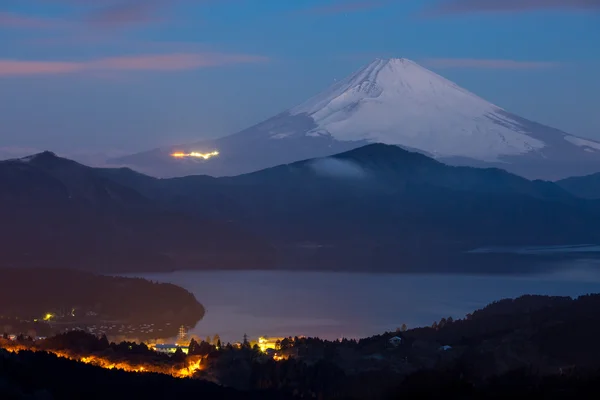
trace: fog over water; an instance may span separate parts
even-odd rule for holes
[[[327,272],[253,271],[204,272],[192,271],[137,275],[155,281],[170,282],[190,290],[206,308],[206,315],[191,332],[202,337],[217,334],[225,341],[241,341],[244,332],[251,338],[262,336],[286,336],[305,335],[333,339],[343,337],[364,337],[395,329],[405,323],[410,327],[429,325],[443,317],[461,318],[495,300],[529,294],[572,296],[600,292],[600,262],[592,260],[568,261],[548,273],[531,275],[394,274],[343,273]]]

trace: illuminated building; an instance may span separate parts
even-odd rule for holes
[[[178,346],[179,345],[187,345],[189,342],[188,338],[188,334],[187,330],[185,326],[181,325],[179,329],[177,341]]]
[[[157,345],[153,346],[154,350],[161,353],[171,354],[176,353],[177,349],[181,349],[183,353],[188,354],[189,348],[188,346],[181,346],[174,344],[155,344]]]
[[[279,350],[281,341],[285,338],[273,338],[259,337],[258,341],[258,345],[261,351],[262,352],[266,352],[268,348],[269,349],[275,350]]]
[[[275,353],[277,354],[273,355],[273,360],[275,361],[279,361],[286,360],[290,357],[287,355],[282,355]]]
[[[187,331],[184,325],[181,325],[179,329],[178,337],[180,341],[185,339],[187,335]]]

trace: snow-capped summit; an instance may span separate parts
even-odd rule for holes
[[[303,103],[283,113],[238,133],[218,139],[151,151],[121,158],[116,161],[156,175],[167,176],[202,173],[220,176],[238,174],[304,159],[326,156],[376,142],[396,145],[424,153],[447,163],[480,166],[496,166],[529,177],[552,179],[600,171],[600,143],[570,135],[561,131],[520,118],[464,89],[450,81],[408,59],[394,58],[376,60]],[[218,151],[220,156],[205,160],[174,159],[169,155],[174,152],[207,152]]]
[[[518,122],[507,117],[502,109],[461,88],[455,84],[407,59],[378,59],[353,75],[290,111],[292,115],[307,113],[318,126],[307,135],[330,135],[337,140],[364,140],[389,144],[397,144],[424,151],[437,157],[460,156],[473,158],[484,161],[497,161],[499,156],[521,154],[544,147],[544,142],[526,135],[525,130]]]

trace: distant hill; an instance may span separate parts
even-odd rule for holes
[[[564,189],[577,196],[592,199],[600,199],[600,173],[578,177],[573,177],[558,181],[557,184]]]
[[[357,268],[370,269],[406,270],[418,265],[418,269],[435,265],[446,270],[463,261],[463,252],[477,247],[495,245],[539,245],[597,243],[600,237],[595,221],[600,215],[600,203],[579,198],[551,182],[528,180],[498,169],[484,169],[448,166],[421,154],[407,151],[392,145],[372,144],[334,156],[297,162],[235,177],[214,178],[206,176],[192,176],[168,179],[154,179],[126,169],[102,171],[102,176],[130,187],[170,208],[199,217],[230,221],[266,238],[279,249],[279,262],[293,267],[343,269]]]
[[[192,268],[268,268],[273,261],[271,248],[265,243],[227,223],[191,216],[169,209],[140,193],[136,189],[105,177],[97,170],[57,156],[49,151],[21,159],[0,162],[0,240],[3,248],[1,266],[32,267],[67,267],[103,272],[147,271]]]
[[[80,329],[84,327],[94,325],[98,328],[103,325],[110,326],[153,324],[153,337],[171,338],[176,336],[181,325],[193,327],[204,317],[205,309],[191,293],[173,284],[152,282],[141,278],[107,276],[72,270],[47,268],[0,268],[0,333],[19,333],[18,326],[26,326],[40,334],[46,328],[42,318],[48,314],[53,314],[51,322],[56,324],[49,328],[55,332],[76,327]],[[104,333],[112,337],[118,335],[117,329],[104,329]],[[138,329],[131,337],[145,337]],[[6,325],[13,327],[12,332]],[[22,333],[29,331],[24,329]]]

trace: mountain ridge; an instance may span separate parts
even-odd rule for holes
[[[240,268],[246,264],[269,269],[271,248],[265,243],[230,224],[187,215],[164,206],[142,194],[135,188],[102,175],[101,171],[55,155],[49,151],[16,160],[0,161],[0,236],[0,242],[4,245],[2,266],[29,267],[63,267],[103,272],[159,271],[192,268]]]
[[[465,253],[475,248],[490,246],[518,246],[593,243],[600,241],[592,221],[600,216],[600,203],[579,198],[551,182],[526,179],[496,168],[455,167],[393,145],[371,144],[338,155],[295,162],[237,176],[213,178],[198,176],[154,180],[156,186],[142,184],[150,197],[155,196],[190,215],[216,215],[252,229],[257,234],[268,239],[278,250],[280,263],[294,268],[363,269],[367,266],[377,270],[422,272],[431,268],[442,269],[465,268],[474,273],[483,261],[490,268],[533,268],[533,260],[522,258],[523,264],[500,257],[485,261]],[[403,267],[391,266],[398,260],[404,260]]]
[[[591,199],[600,199],[600,172],[593,174],[584,176],[572,177],[561,180],[557,182],[558,185],[569,192],[579,197]]]
[[[0,229],[0,239],[13,240],[12,250],[16,255],[31,247],[31,231],[47,233],[39,238],[40,254],[48,255],[47,243],[66,249],[61,237],[66,238],[67,248],[83,249],[84,253],[78,255],[81,262],[90,256],[107,261],[98,255],[105,249],[113,249],[115,263],[141,262],[124,256],[139,251],[148,257],[164,261],[169,268],[268,268],[359,270],[398,272],[457,271],[476,272],[483,261],[489,271],[506,272],[506,268],[534,268],[530,258],[519,258],[524,264],[495,255],[492,259],[468,252],[476,248],[498,246],[562,245],[600,242],[595,222],[600,216],[600,201],[579,198],[552,182],[532,181],[496,168],[452,167],[417,152],[410,152],[394,145],[372,144],[333,156],[304,160],[233,177],[190,176],[166,179],[153,178],[125,168],[111,169],[86,167],[68,160],[45,160],[44,165],[73,165],[92,182],[101,182],[112,187],[124,187],[147,203],[133,206],[127,201],[124,207],[113,204],[123,199],[107,197],[104,203],[81,201],[90,191],[65,191],[61,182],[56,195],[42,197],[39,192],[51,194],[40,182],[51,186],[49,179],[26,179],[26,191],[8,183],[6,165],[38,169],[31,160],[0,163],[0,209],[5,211],[4,220],[12,222]],[[90,241],[98,237],[113,238],[90,247]],[[58,177],[65,180],[74,175],[61,172]],[[61,226],[62,231],[51,231],[53,226]],[[15,243],[15,229],[21,242]],[[75,193],[76,200],[70,199],[68,193]]]

